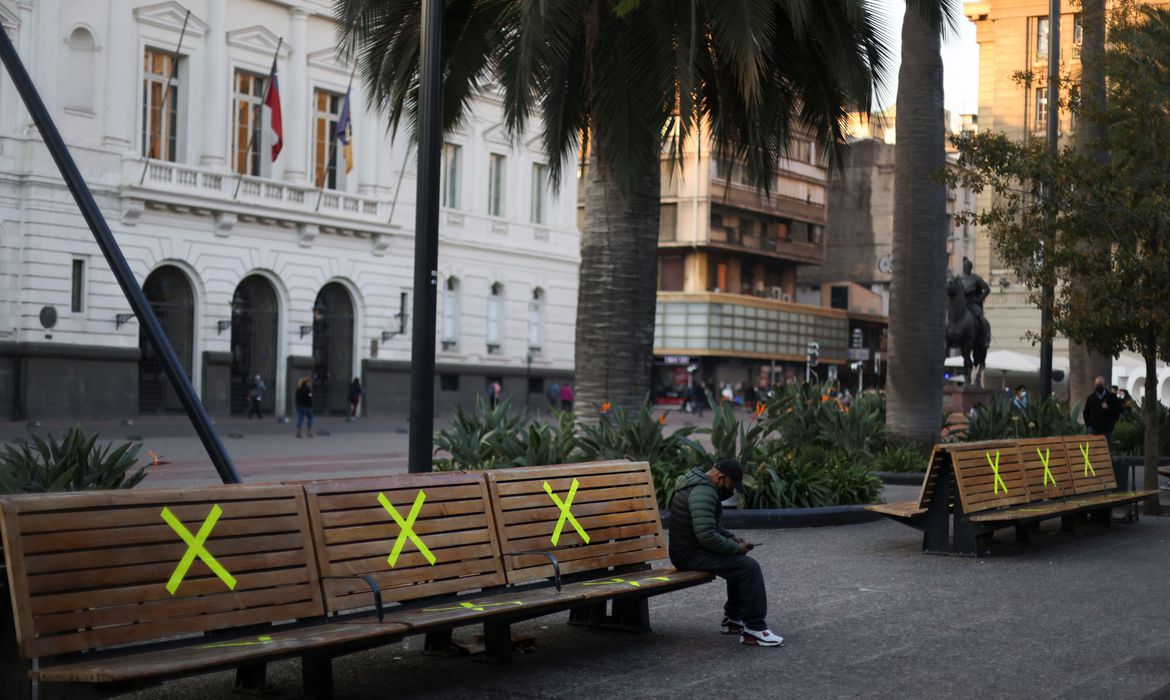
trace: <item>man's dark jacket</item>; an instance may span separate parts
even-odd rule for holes
[[[1092,393],[1087,399],[1083,411],[1083,417],[1085,425],[1099,432],[1104,433],[1113,429],[1123,410],[1123,405],[1120,399],[1115,395],[1107,391],[1103,399],[1098,396],[1096,392]],[[1107,409],[1102,407],[1103,402],[1107,404]]]
[[[715,485],[701,469],[696,468],[678,478],[675,493],[671,502],[669,525],[670,534],[669,551],[671,560],[677,563],[685,561],[688,556],[704,551],[710,553],[731,555],[739,553],[741,547],[733,538],[733,534],[720,526],[722,511],[721,500]]]

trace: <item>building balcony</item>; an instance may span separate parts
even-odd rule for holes
[[[804,363],[809,342],[819,342],[821,360],[834,365],[847,362],[849,341],[849,317],[846,311],[741,295],[701,292],[659,292],[657,296],[654,349],[655,355],[734,357]]]
[[[298,229],[303,237],[310,237],[321,231],[370,236],[383,242],[400,228],[389,223],[390,203],[371,197],[261,177],[240,176],[220,170],[156,160],[126,159],[123,165],[123,222],[131,226],[145,208],[212,214],[216,216],[218,228],[229,228],[238,220],[251,220]]]
[[[791,218],[822,225],[826,223],[825,186],[823,182],[814,184],[801,180],[786,178],[780,183],[781,187],[767,195],[753,187],[713,177],[710,184],[710,198],[713,209],[721,206],[774,216]],[[799,196],[788,196],[787,190]]]
[[[744,233],[736,228],[712,225],[708,228],[707,235],[695,243],[700,246],[736,252],[746,252],[795,262],[811,264],[823,264],[825,260],[825,251],[823,243],[798,241],[770,233],[761,233],[758,229],[751,233]],[[691,241],[660,242],[660,247],[665,248],[675,247],[684,248],[692,247]]]

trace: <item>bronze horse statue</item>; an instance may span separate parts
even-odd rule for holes
[[[990,345],[990,327],[987,320],[972,311],[967,301],[961,281],[952,276],[947,283],[948,308],[947,315],[946,336],[947,350],[958,348],[961,352],[963,359],[963,375],[968,386],[982,386],[982,380],[988,349]],[[972,383],[971,371],[973,367],[977,368],[974,383]]]

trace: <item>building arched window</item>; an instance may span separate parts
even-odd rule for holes
[[[487,310],[487,331],[486,336],[487,350],[489,354],[500,354],[501,342],[501,331],[503,311],[503,285],[499,283],[493,283],[490,289]]]
[[[544,290],[537,288],[533,292],[532,299],[529,304],[528,338],[529,352],[534,355],[540,354],[543,342]]]
[[[95,115],[94,92],[96,54],[97,48],[93,34],[86,28],[79,26],[71,32],[66,42],[69,48],[67,72],[62,76],[65,83],[65,106],[67,110],[91,116]]]
[[[460,301],[459,296],[459,280],[453,276],[446,279],[443,300],[442,331],[441,337],[443,350],[453,350],[457,348],[458,342]]]

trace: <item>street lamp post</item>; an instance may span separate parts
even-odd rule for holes
[[[1054,161],[1058,154],[1059,98],[1060,34],[1060,0],[1050,0],[1049,15],[1048,80],[1047,89],[1047,144],[1050,156]],[[1046,283],[1042,286],[1041,305],[1040,392],[1042,400],[1052,395],[1052,377],[1053,345],[1051,336],[1053,323],[1054,290],[1052,284]],[[1054,235],[1051,217],[1045,241],[1051,241]],[[1050,244],[1041,253],[1046,256]]]

